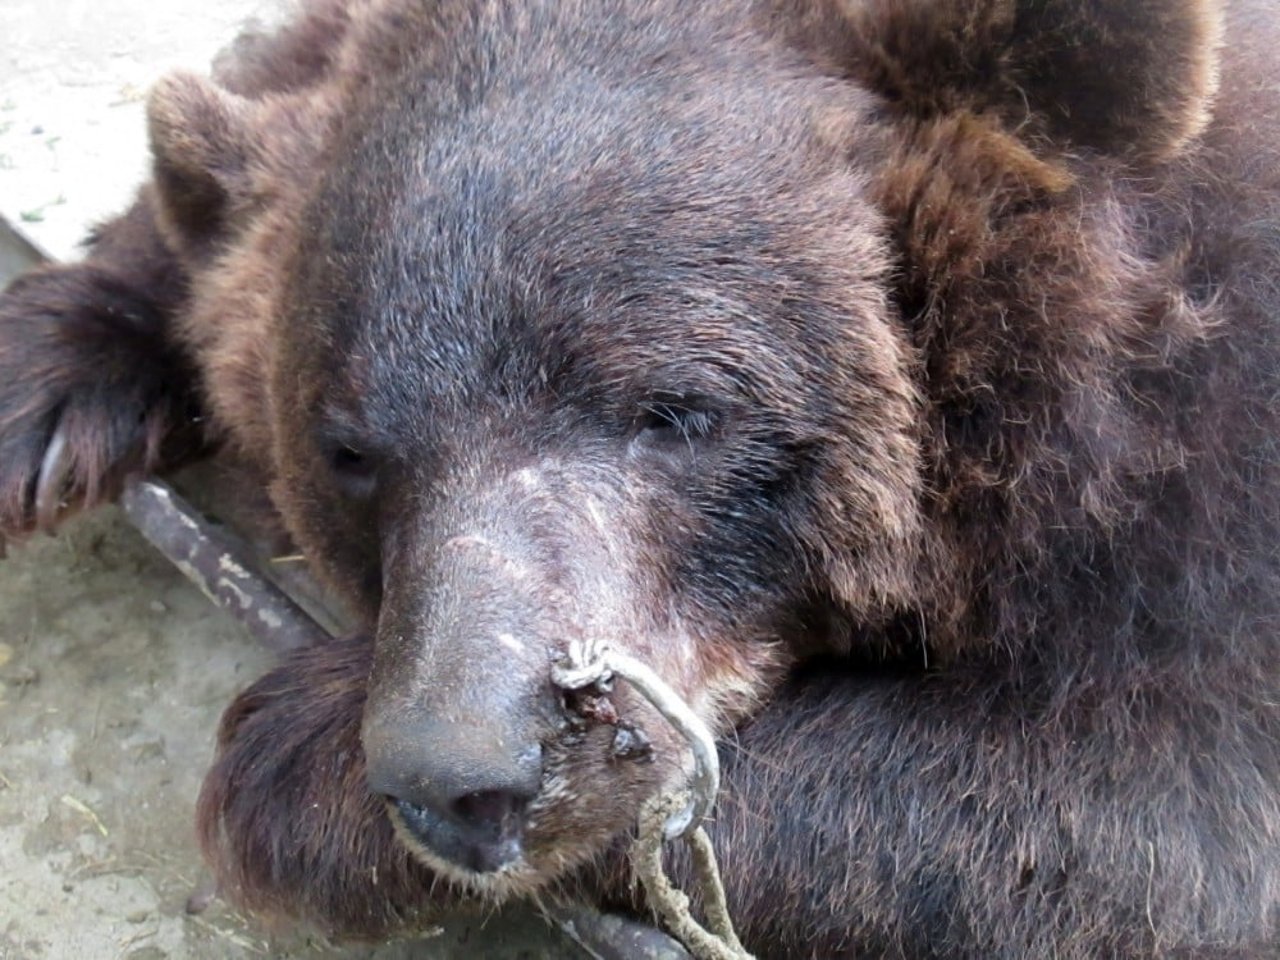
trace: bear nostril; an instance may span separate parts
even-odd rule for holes
[[[536,742],[514,750],[502,746],[512,738],[469,738],[454,733],[450,738],[433,729],[409,728],[412,737],[389,735],[374,727],[366,735],[367,782],[372,790],[388,799],[407,840],[421,852],[478,873],[496,872],[521,859],[528,809],[541,788],[542,750]],[[402,735],[405,728],[396,727],[391,730]]]
[[[526,806],[531,798],[521,793],[492,790],[467,794],[453,801],[450,812],[457,821],[475,830],[490,833],[497,836],[518,832]]]
[[[448,861],[477,873],[494,872],[518,860],[523,850],[524,812],[530,798],[523,795],[499,791],[483,791],[462,796],[441,808],[431,802],[419,803],[406,798],[388,797],[411,836],[426,849]]]

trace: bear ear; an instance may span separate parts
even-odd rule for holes
[[[234,210],[249,199],[251,187],[250,168],[250,103],[193,74],[176,73],[161,80],[150,95],[147,114],[154,173],[162,223],[172,243],[195,254],[225,233]]]
[[[1161,160],[1173,156],[1206,126],[1216,88],[1224,14],[1221,0],[867,0],[852,7],[841,3],[850,30],[842,56],[858,78],[913,113],[926,115],[962,109],[997,113],[1013,127],[1047,136],[1052,141],[1140,159]]]

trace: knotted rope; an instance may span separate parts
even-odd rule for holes
[[[699,960],[752,960],[737,937],[727,906],[722,880],[709,836],[700,824],[711,813],[719,787],[719,764],[713,736],[698,716],[652,669],[634,658],[606,647],[573,645],[566,664],[554,668],[553,681],[564,690],[577,691],[593,686],[607,690],[615,677],[625,680],[663,716],[689,744],[694,763],[688,786],[655,796],[642,805],[637,835],[631,849],[632,866],[649,899],[670,932]],[[663,868],[663,845],[678,841],[687,844],[709,929],[693,918],[689,897],[673,884]]]

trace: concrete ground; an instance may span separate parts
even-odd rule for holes
[[[180,68],[205,72],[212,58],[249,22],[278,23],[287,0],[57,0],[0,0],[0,214],[53,259],[74,257],[86,226],[122,209],[147,170],[144,106],[147,89],[163,73]]]
[[[11,549],[0,570],[0,960],[232,960],[261,957],[432,958],[583,956],[565,938],[549,935],[540,919],[526,914],[459,921],[418,943],[338,950],[300,931],[271,935],[218,902],[194,917],[183,906],[205,878],[192,827],[194,801],[211,753],[218,717],[235,693],[268,667],[271,658],[154,552],[113,508],[71,522],[60,535]],[[0,225],[0,285],[39,250],[56,258],[72,257],[87,224],[123,207],[146,168],[141,103],[147,85],[164,70],[183,65],[201,69],[247,17],[276,17],[276,0],[0,0],[0,214],[17,234]]]

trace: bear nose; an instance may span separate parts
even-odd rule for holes
[[[395,729],[372,725],[365,729],[365,743],[368,783],[372,790],[387,797],[410,840],[441,859],[476,873],[494,872],[521,858],[528,804],[538,795],[542,773],[542,746],[498,735],[477,726],[421,723]]]

